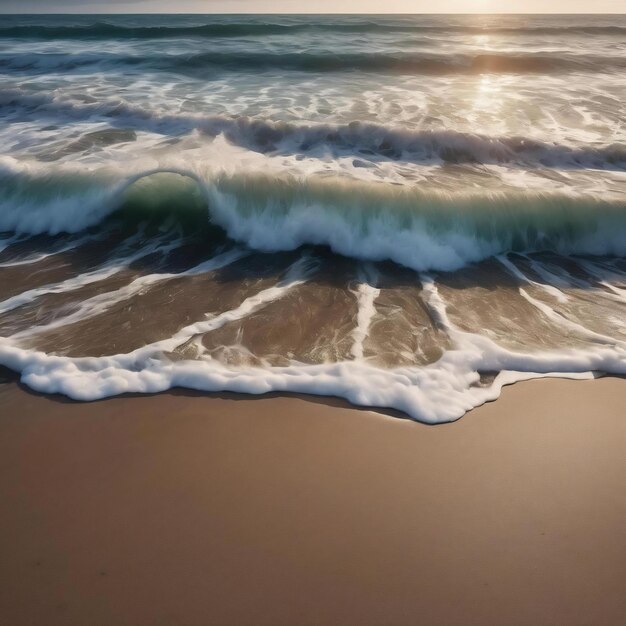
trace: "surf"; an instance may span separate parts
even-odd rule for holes
[[[124,68],[151,71],[176,72],[184,75],[209,77],[217,73],[257,71],[261,72],[284,71],[308,73],[334,73],[349,72],[386,73],[391,72],[407,75],[429,75],[433,76],[489,74],[563,74],[579,72],[611,72],[624,70],[626,62],[622,56],[539,53],[494,53],[487,50],[471,54],[355,52],[332,53],[322,52],[304,52],[288,53],[234,51],[224,52],[215,50],[207,53],[179,54],[160,54],[156,51],[148,55],[138,53],[128,54],[109,52],[81,52],[76,54],[27,52],[18,54],[0,55],[0,69],[9,72],[24,72],[36,74],[43,72],[69,72],[116,71]]]
[[[29,234],[75,232],[94,227],[113,217],[138,224],[142,220],[165,221],[168,217],[198,230],[211,224],[222,229],[228,237],[253,249],[267,252],[293,250],[306,245],[323,245],[342,255],[363,260],[390,260],[416,270],[453,270],[494,255],[515,251],[552,251],[563,254],[626,255],[626,206],[620,202],[559,194],[463,193],[438,193],[381,182],[356,181],[343,178],[298,177],[292,174],[268,175],[257,173],[198,172],[191,170],[159,168],[124,176],[119,172],[44,168],[32,170],[6,165],[0,171],[0,230]]]

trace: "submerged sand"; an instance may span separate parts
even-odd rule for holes
[[[626,568],[626,500],[623,492],[626,449],[626,380],[606,378],[594,381],[539,380],[507,388],[499,401],[479,408],[456,423],[433,427],[349,407],[343,403],[291,397],[204,396],[180,392],[148,397],[122,397],[85,405],[32,394],[10,382],[0,386],[0,623],[13,625],[158,624],[534,624],[621,624],[626,613],[623,584]]]

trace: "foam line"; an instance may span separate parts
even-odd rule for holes
[[[396,409],[419,421],[438,423],[455,420],[472,408],[497,397],[503,385],[520,380],[544,376],[588,378],[597,370],[626,375],[626,350],[604,347],[586,351],[567,351],[538,354],[514,353],[500,348],[485,337],[465,336],[465,345],[445,353],[438,362],[425,367],[411,367],[382,370],[362,361],[315,365],[296,365],[266,368],[250,367],[228,367],[214,360],[188,361],[166,361],[136,354],[97,358],[75,358],[47,355],[40,352],[24,350],[0,337],[0,364],[21,373],[22,382],[38,392],[61,393],[76,400],[93,400],[123,393],[155,393],[175,387],[184,387],[208,392],[227,391],[252,394],[260,394],[276,391],[342,397],[356,405]],[[478,386],[479,371],[503,370],[489,387]]]
[[[359,274],[359,283],[356,290],[356,296],[358,305],[357,318],[357,323],[352,333],[353,341],[351,353],[355,359],[363,359],[364,342],[368,335],[371,322],[376,312],[375,301],[380,293],[380,289],[376,288],[378,277],[378,272],[372,264],[364,264],[360,267]]]
[[[130,353],[104,357],[74,358],[50,355],[18,347],[11,339],[0,338],[0,364],[20,372],[22,382],[38,392],[61,393],[76,400],[93,400],[123,393],[154,393],[178,386],[210,392],[225,391],[253,394],[277,391],[341,397],[360,406],[389,408],[404,412],[414,419],[430,423],[456,420],[473,407],[497,398],[503,386],[519,380],[547,376],[591,378],[594,371],[626,375],[626,346],[617,344],[537,353],[514,352],[500,347],[488,337],[460,331],[448,319],[444,303],[431,276],[422,276],[423,296],[438,324],[450,334],[452,346],[438,361],[429,365],[381,369],[361,360],[315,365],[294,364],[283,367],[232,367],[211,359],[169,361],[164,354],[199,335],[251,314],[302,282],[314,268],[309,259],[300,259],[287,273],[281,283],[246,300],[239,307],[206,321],[190,325],[171,338],[138,349]],[[480,386],[480,371],[501,371],[490,386]]]
[[[590,274],[599,280],[600,284],[602,285],[611,292],[622,302],[626,302],[626,289],[613,285],[609,280],[621,280],[626,282],[626,277],[622,274],[616,272],[612,272],[600,267],[597,263],[581,259],[577,259],[577,262]]]
[[[10,237],[0,239],[0,252],[7,248],[11,245],[21,240],[24,236],[17,234]]]
[[[344,156],[372,155],[378,159],[426,163],[479,163],[492,165],[535,166],[572,169],[587,168],[626,171],[626,149],[619,143],[597,146],[557,144],[523,136],[495,136],[450,130],[415,130],[372,122],[356,121],[346,124],[277,122],[267,119],[153,111],[117,98],[91,103],[51,94],[37,93],[13,88],[0,91],[0,112],[8,115],[32,115],[39,121],[43,116],[75,122],[98,119],[109,124],[113,118],[122,126],[154,133],[181,135],[198,131],[210,137],[224,136],[231,144],[261,153],[274,152],[282,154],[316,154],[320,149]]]
[[[83,245],[87,242],[96,240],[99,237],[95,235],[86,235],[88,236],[78,238],[66,244],[59,248],[46,253],[36,253],[21,259],[10,261],[0,262],[0,268],[16,267],[34,264],[51,257],[70,251]]]
[[[66,293],[77,290],[85,286],[108,279],[126,268],[132,263],[138,260],[156,252],[165,255],[175,247],[176,243],[165,244],[161,238],[153,242],[132,254],[120,257],[115,257],[108,263],[96,269],[65,280],[28,290],[0,302],[0,313],[5,313],[30,303],[40,297],[51,294]],[[137,240],[138,236],[133,236],[122,245],[122,249],[128,247],[132,242]]]
[[[219,314],[209,320],[197,322],[181,329],[171,338],[147,347],[152,351],[157,350],[172,351],[179,347],[195,336],[205,334],[221,327],[228,323],[240,320],[256,312],[268,304],[281,298],[288,292],[294,288],[305,283],[317,267],[317,263],[309,257],[304,256],[297,260],[287,271],[284,277],[276,285],[247,298],[236,308]]]
[[[549,281],[548,283],[540,283],[533,280],[527,276],[511,261],[505,255],[500,255],[497,257],[500,262],[509,272],[521,281],[532,285],[541,289],[553,297],[559,302],[564,303],[569,300],[569,296],[552,284],[551,285],[548,277],[554,276],[537,263],[531,260],[533,269],[539,273],[541,277]],[[563,281],[559,280],[550,282],[563,285]]]
[[[582,325],[572,321],[557,312],[546,304],[537,300],[531,296],[523,289],[519,288],[520,294],[530,303],[543,313],[547,317],[558,325],[586,339],[610,345],[626,345],[626,343],[622,341],[606,335],[598,333],[587,328]]]
[[[185,271],[177,273],[156,273],[138,277],[127,285],[115,290],[94,296],[79,303],[77,307],[72,313],[43,325],[33,326],[26,330],[17,333],[11,336],[13,340],[17,341],[79,322],[105,313],[111,306],[124,301],[163,281],[186,277],[216,270],[226,266],[245,256],[246,252],[239,248],[228,251]]]
[[[519,293],[531,304],[545,315],[549,319],[557,325],[586,339],[596,342],[612,345],[626,345],[623,341],[614,338],[603,334],[597,333],[567,318],[556,311],[546,304],[534,298],[529,294],[523,288],[519,287]],[[541,287],[542,285],[533,281],[525,276],[514,264],[504,257],[499,256],[498,259],[510,272],[524,282]],[[550,287],[548,284],[543,287]]]

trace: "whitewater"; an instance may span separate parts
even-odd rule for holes
[[[0,25],[0,365],[13,371],[33,390],[89,401],[124,393],[155,393],[175,387],[254,394],[277,392],[328,395],[429,423],[449,422],[499,395],[503,385],[541,376],[580,378],[626,374],[626,70],[625,18],[613,16],[3,16]]]

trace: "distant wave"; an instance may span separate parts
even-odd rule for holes
[[[342,179],[297,178],[292,176],[267,176],[252,172],[202,175],[192,170],[149,170],[127,175],[109,170],[91,170],[22,166],[8,158],[0,162],[0,230],[31,234],[73,232],[95,226],[119,210],[136,221],[135,214],[148,215],[160,198],[167,198],[165,209],[169,217],[178,216],[188,221],[191,212],[198,221],[198,227],[210,221],[235,240],[261,251],[291,250],[307,244],[324,245],[343,255],[370,260],[391,260],[417,270],[451,270],[503,252],[548,250],[571,254],[626,255],[626,206],[622,203],[562,195],[494,193],[448,194],[427,192],[386,183],[367,183]],[[197,190],[205,197],[208,212],[198,211]],[[160,174],[181,174],[188,182],[181,187],[180,181]],[[131,204],[127,205],[128,191],[135,188]],[[162,206],[156,213],[162,217]]]
[[[582,146],[576,147],[544,142],[521,136],[494,137],[485,135],[442,130],[410,130],[379,124],[354,121],[348,124],[299,124],[244,117],[237,118],[196,114],[161,114],[120,100],[100,101],[92,103],[58,98],[50,94],[36,93],[20,89],[0,90],[0,114],[22,120],[31,115],[40,120],[48,117],[56,122],[90,120],[97,116],[115,126],[166,134],[181,134],[198,130],[209,136],[224,135],[230,143],[261,153],[310,154],[320,149],[329,149],[345,156],[426,162],[501,164],[550,167],[570,169],[586,168],[616,170],[626,170],[626,144],[617,143],[601,147]]]
[[[97,170],[52,168],[0,158],[0,229],[35,234],[92,229],[79,238],[88,249],[90,236],[127,224],[134,226],[155,208],[160,230],[141,227],[129,252],[94,268],[83,264],[79,253],[71,264],[79,275],[27,290],[1,303],[14,308],[57,293],[74,292],[69,305],[52,297],[52,320],[0,338],[0,364],[20,374],[21,382],[42,393],[62,393],[76,400],[93,400],[124,393],[154,393],[179,386],[208,392],[229,391],[258,394],[274,391],[339,396],[361,406],[392,408],[429,424],[454,420],[473,407],[497,397],[503,385],[543,375],[590,379],[600,372],[626,374],[626,353],[622,330],[618,325],[623,290],[606,281],[603,266],[610,259],[600,258],[598,278],[579,288],[576,270],[566,279],[547,270],[533,258],[526,259],[537,273],[552,277],[536,282],[521,271],[515,257],[499,256],[500,270],[479,267],[456,283],[431,273],[415,275],[396,284],[410,286],[407,299],[393,299],[410,325],[419,339],[417,350],[421,352],[422,316],[427,314],[443,340],[441,356],[425,365],[380,366],[375,359],[363,358],[315,363],[295,359],[280,346],[281,365],[260,362],[251,365],[214,358],[194,358],[191,340],[257,314],[282,323],[281,313],[304,297],[297,293],[284,309],[262,310],[315,278],[318,256],[310,245],[324,245],[345,256],[375,261],[388,259],[417,270],[452,270],[495,254],[547,250],[568,254],[624,255],[626,251],[626,206],[588,198],[507,194],[462,196],[424,193],[416,188],[333,179],[278,177],[241,172],[235,175],[203,176],[193,170],[153,170],[128,173]],[[166,280],[218,271],[244,256],[247,251],[206,241],[207,258],[181,271],[151,270],[151,262],[134,266],[127,280],[97,290],[77,291],[157,251],[185,253],[186,241],[180,236],[180,219],[196,222],[194,246],[202,245],[202,224],[219,225],[230,238],[267,253],[307,246],[277,281],[254,281],[250,291],[244,288],[211,315],[190,315],[187,306],[173,332],[160,327],[154,341],[118,349],[118,341],[111,343],[114,354],[67,357],[78,334],[89,332],[88,319],[132,309],[135,296]],[[470,322],[460,328],[455,323],[460,299],[447,304],[446,295],[457,284],[479,294],[497,290],[496,306],[503,297],[517,317],[510,324],[511,339],[517,339],[516,331],[527,319],[533,335],[561,336],[564,345],[556,349],[541,345],[506,347],[502,320],[491,329],[488,316],[476,315],[471,301],[461,312]],[[578,322],[578,308],[598,299],[598,312],[610,322],[608,332]],[[390,305],[357,299],[353,328],[360,329],[363,313],[386,315]],[[375,288],[368,277],[337,268],[337,285]],[[38,349],[37,334],[56,339],[48,354]],[[345,333],[344,326],[325,329],[331,342]],[[505,269],[511,288],[499,289],[498,271]],[[207,280],[238,280],[245,275],[238,271]],[[591,265],[590,259],[565,259],[572,267]],[[483,380],[481,373],[498,373],[491,385]],[[534,295],[535,288],[552,294],[550,299]],[[624,273],[616,269],[611,280],[620,282]],[[538,317],[526,314],[529,305],[538,309]],[[410,307],[419,307],[418,327]],[[169,315],[180,313],[173,298]],[[571,292],[571,309],[561,309]],[[16,242],[20,235],[5,237],[4,242]],[[205,204],[193,201],[200,190]],[[573,289],[558,290],[563,281]],[[171,245],[163,238],[175,234]]]
[[[483,53],[470,55],[466,54],[421,54],[343,53],[336,54],[302,53],[277,54],[269,53],[211,53],[198,54],[175,60],[173,64],[180,68],[224,68],[232,70],[270,70],[274,69],[310,72],[337,72],[355,70],[371,72],[394,72],[410,74],[426,74],[439,75],[471,73],[546,73],[572,71],[594,68],[626,68],[626,59],[622,57],[598,57],[578,55],[514,54]]]
[[[448,24],[433,25],[414,23],[403,24],[366,21],[347,23],[312,22],[287,24],[272,22],[217,23],[187,26],[126,26],[103,22],[84,25],[62,26],[24,25],[7,26],[0,28],[0,37],[28,39],[106,39],[111,38],[146,39],[191,37],[200,38],[224,38],[296,34],[310,32],[324,32],[364,34],[373,33],[402,33],[505,34],[519,35],[550,34],[626,35],[626,27],[614,26],[530,26],[508,27]]]
[[[0,69],[7,71],[30,72],[62,72],[116,69],[123,67],[135,67],[144,71],[165,71],[183,74],[202,75],[223,71],[244,72],[275,71],[295,71],[313,73],[357,71],[441,76],[454,74],[559,73],[592,71],[597,72],[613,72],[626,69],[626,56],[597,56],[577,54],[500,54],[492,53],[462,54],[414,54],[364,52],[358,53],[318,53],[222,52],[214,51],[192,54],[149,55],[133,54],[129,55],[97,52],[67,55],[63,53],[13,53],[0,56]]]

